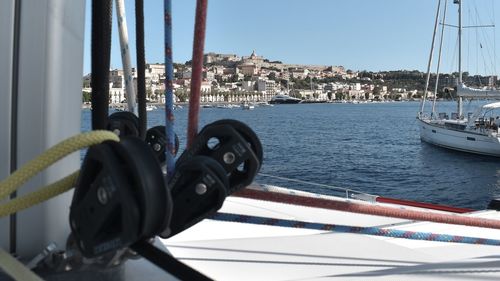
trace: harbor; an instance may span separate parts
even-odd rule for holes
[[[336,194],[334,190],[291,181],[297,180],[358,190],[372,194],[477,209],[484,209],[492,199],[500,196],[500,165],[495,157],[480,156],[438,148],[421,141],[415,113],[420,103],[412,102],[313,104],[279,105],[272,107],[257,107],[253,110],[248,111],[241,108],[223,109],[217,107],[201,108],[200,126],[222,119],[236,119],[244,122],[253,128],[262,140],[264,152],[264,164],[260,173],[284,178],[289,180],[258,176],[255,182],[289,186],[306,191],[332,194]],[[188,107],[183,105],[183,109],[175,110],[175,129],[178,133],[181,148],[186,146],[186,138],[185,131],[187,124]],[[148,128],[162,124],[165,110],[160,107],[156,110],[148,112]],[[90,130],[90,110],[83,110],[82,115],[82,131]],[[454,102],[444,102],[442,110],[454,110]]]

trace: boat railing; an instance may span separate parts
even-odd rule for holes
[[[348,188],[318,183],[307,181],[289,178],[277,176],[272,175],[263,173],[259,173],[260,176],[277,179],[283,181],[288,182],[292,182],[312,186],[319,187],[325,190],[327,190],[329,194],[338,194],[337,198],[338,197],[349,199],[353,199],[375,203],[377,198],[380,196],[356,190]],[[309,193],[314,195],[315,197],[320,196],[316,193]],[[273,186],[271,185],[264,185],[267,186]],[[326,195],[320,195],[323,196],[328,196]]]
[[[258,174],[261,176],[291,182],[292,182],[319,187],[329,190],[328,195],[324,194],[320,194],[315,191],[313,192],[302,191],[294,189],[285,188],[268,184],[258,185],[252,185],[247,188],[255,189],[266,192],[282,193],[294,196],[302,196],[321,199],[334,200],[338,200],[343,198],[347,200],[353,199],[375,204],[383,203],[384,204],[393,204],[401,206],[408,206],[432,210],[436,210],[457,213],[465,213],[473,211],[472,209],[463,208],[422,202],[379,196],[347,188],[323,184],[300,180],[260,173]],[[333,195],[333,192],[339,192],[340,197]]]

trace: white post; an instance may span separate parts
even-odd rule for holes
[[[19,38],[19,45],[13,50],[14,42],[12,24],[0,25],[0,69],[3,76],[0,80],[0,115],[0,155],[10,155],[0,159],[0,176],[4,179],[13,162],[17,168],[62,140],[80,132],[81,120],[84,30],[85,16],[85,0],[23,0],[20,6],[19,29],[15,32]],[[36,255],[51,242],[55,242],[63,249],[70,230],[68,220],[69,209],[72,193],[68,192],[47,202],[17,213],[15,227],[16,252],[20,257],[29,259]],[[80,165],[80,158],[77,152],[37,176],[18,190],[18,196],[28,193],[53,182],[77,170]],[[9,217],[0,218],[0,244],[3,248],[12,240],[6,227]],[[0,18],[8,23],[13,14],[11,3],[16,1],[0,1]],[[3,84],[5,77],[11,77],[12,82],[17,81],[17,90],[9,89],[11,83]],[[16,57],[3,61],[8,56],[12,56],[13,51],[18,53]],[[5,120],[3,110],[8,107],[6,112],[10,114]],[[7,140],[10,147],[4,145]]]

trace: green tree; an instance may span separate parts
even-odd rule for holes
[[[82,102],[90,102],[91,100],[91,94],[88,92],[86,92],[82,91]]]
[[[276,80],[276,73],[274,72],[270,72],[268,76],[267,75],[268,79],[272,80]]]
[[[187,90],[183,89],[177,89],[175,92],[175,94],[179,100],[181,102],[185,102],[187,100],[188,94],[189,94]]]

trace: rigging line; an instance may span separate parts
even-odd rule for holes
[[[476,74],[479,74],[479,50],[476,45]],[[475,10],[475,19],[476,19],[475,23],[477,24],[479,23],[477,7],[476,5]],[[480,41],[479,40],[479,30],[477,29],[475,30],[476,44]],[[480,84],[481,86],[481,83]]]
[[[495,61],[494,52],[491,51],[491,47],[489,46],[494,46],[494,44],[491,39],[487,32],[483,29],[482,30],[482,35],[484,39],[485,43],[485,47],[488,58],[492,58],[492,59],[489,66],[487,67],[491,67],[491,71],[493,71],[489,73],[495,73],[494,70],[495,69],[494,62]],[[495,30],[493,30],[493,34],[495,34]],[[492,54],[493,52],[493,56]]]
[[[455,68],[455,64],[458,59],[457,53],[458,43],[459,39],[458,36],[457,36],[455,45],[453,53],[451,57],[451,66],[450,68],[452,72],[456,72],[452,70],[456,69]],[[453,101],[454,99],[450,92],[450,97],[451,97]]]
[[[124,73],[125,86],[128,111],[132,112],[137,114],[136,99],[135,91],[133,83],[133,79],[131,67],[130,57],[129,42],[124,0],[116,0],[116,9],[117,19],[119,34],[119,38],[121,50],[121,56]]]
[[[486,58],[485,60],[483,49],[483,44],[479,41],[482,39],[484,40],[486,52],[487,52],[488,57],[491,57],[491,52],[490,54],[489,46],[491,43],[488,36],[487,35],[485,29],[480,29],[482,30],[478,32],[478,42],[480,47],[479,51],[480,51],[483,62],[485,74],[489,73],[487,69],[489,68],[489,66],[487,66]],[[480,19],[479,13],[476,5],[475,10],[476,16],[478,24],[482,23]]]
[[[173,48],[172,39],[172,13],[171,0],[164,0],[164,34],[165,46],[164,45],[165,68],[165,122],[167,142],[167,147],[165,150],[166,158],[167,178],[174,174],[173,173],[175,169],[175,139],[174,124],[175,118],[173,108],[174,97],[173,92],[173,59],[172,52]]]
[[[146,139],[145,138],[147,127],[146,97],[145,72],[145,59],[144,36],[144,4],[143,0],[136,0],[135,3],[136,39],[136,49],[137,71],[137,93],[138,105],[139,127],[139,134],[142,139]]]
[[[496,56],[496,27],[494,28],[493,37],[493,67],[495,75],[497,75],[496,62],[497,57]],[[493,25],[494,24],[495,26],[495,21],[496,17],[495,16],[495,11],[494,7],[493,0],[491,0],[492,11],[492,15],[493,17],[491,21]],[[495,86],[496,88],[496,85]]]
[[[467,41],[467,69],[470,69],[470,49],[471,39],[470,41],[471,36],[470,33],[471,33],[470,29],[467,29],[466,32],[467,32],[466,36],[468,40]],[[472,22],[471,15],[470,7],[468,7],[468,22]]]
[[[435,111],[435,106],[437,97],[438,87],[440,72],[441,59],[443,42],[444,38],[444,28],[445,26],[443,25],[441,30],[440,39],[440,43],[438,53],[438,58],[436,74],[436,78],[434,92],[434,96],[432,104],[432,109],[431,114],[434,115]],[[446,20],[447,4],[447,0],[445,0],[445,2],[443,14],[443,24]]]
[[[197,134],[198,130],[200,94],[203,62],[203,55],[205,36],[207,9],[207,4],[208,0],[197,0],[195,20],[194,39],[193,44],[192,67],[191,92],[190,95],[188,119],[187,145],[188,149]]]
[[[435,42],[436,34],[438,27],[439,17],[441,4],[441,0],[438,1],[438,2],[436,14],[435,18],[435,22],[434,26],[432,39],[431,43],[431,47],[427,68],[427,73],[426,82],[424,90],[424,93],[420,108],[420,114],[422,114],[423,113],[426,100],[428,93],[428,89],[430,80],[432,63],[434,51]]]
[[[425,232],[421,232],[386,228],[374,227],[353,226],[336,224],[329,224],[306,221],[293,220],[273,218],[267,217],[236,214],[218,212],[207,219],[218,221],[243,223],[250,224],[293,228],[306,229],[344,233],[359,234],[416,240],[443,242],[483,245],[500,246],[500,240],[466,236],[453,235]]]
[[[447,213],[440,213],[432,212],[428,210],[424,211],[412,209],[405,209],[394,207],[370,204],[365,202],[360,203],[350,200],[334,200],[323,198],[316,198],[308,196],[299,195],[277,192],[272,192],[257,190],[246,188],[234,193],[232,196],[279,203],[309,207],[368,215],[397,218],[401,219],[440,223],[467,226],[495,229],[500,229],[500,221],[493,219],[472,217]]]
[[[112,0],[92,0],[91,47],[91,69],[92,93],[91,97],[92,107],[92,130],[106,129],[108,117],[109,87],[109,76],[112,26]]]

